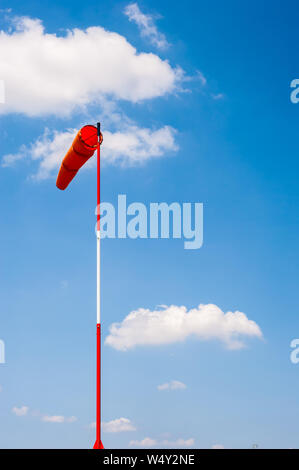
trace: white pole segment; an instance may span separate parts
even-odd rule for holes
[[[97,324],[100,324],[100,296],[101,298],[100,293],[100,231],[97,231]]]

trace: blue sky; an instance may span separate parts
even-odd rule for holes
[[[244,338],[245,348],[230,350],[219,340],[202,341],[194,336],[171,344],[145,345],[122,351],[103,345],[103,421],[107,424],[102,440],[107,448],[142,446],[143,439],[152,447],[188,446],[207,449],[218,444],[227,448],[270,447],[298,447],[298,402],[299,366],[290,362],[290,341],[299,335],[296,287],[298,276],[298,183],[298,144],[299,106],[290,102],[290,82],[298,77],[296,47],[298,6],[295,1],[247,2],[215,0],[212,9],[210,2],[138,2],[139,12],[145,14],[151,28],[146,33],[123,13],[129,2],[58,1],[1,2],[0,79],[5,80],[6,104],[0,106],[1,145],[0,316],[0,338],[5,342],[6,364],[0,364],[0,447],[5,448],[90,448],[94,442],[95,396],[95,249],[94,218],[96,178],[94,167],[82,172],[64,194],[55,188],[56,169],[65,143],[79,126],[101,119],[104,133],[102,181],[102,200],[115,203],[118,194],[126,194],[129,202],[202,202],[204,206],[204,244],[200,250],[183,250],[183,240],[103,240],[102,245],[102,307],[103,337],[108,337],[110,324],[123,321],[130,312],[143,308],[154,311],[158,305],[186,306],[187,310],[215,303],[223,312],[240,311],[259,326],[264,338]],[[54,36],[66,39],[67,31],[78,28],[78,35],[66,49],[57,46]],[[127,418],[133,431],[111,432],[111,421]],[[124,143],[146,130],[148,138],[129,150]],[[157,390],[158,386],[175,380],[187,385],[184,389]],[[43,45],[53,41],[52,53],[43,54]],[[118,33],[110,55],[110,32]],[[83,31],[92,26],[99,28],[84,37]],[[150,62],[144,65],[132,46]],[[84,75],[80,69],[81,61],[89,71]],[[33,153],[38,141],[40,154]],[[62,422],[50,422],[59,415]],[[46,29],[39,29],[38,18]],[[162,131],[162,143],[156,140]]]

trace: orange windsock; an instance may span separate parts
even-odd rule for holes
[[[98,145],[98,141],[97,128],[92,125],[86,125],[79,130],[71,146],[63,160],[59,171],[56,183],[57,188],[62,190],[66,189],[69,184],[75,176],[80,168],[81,168],[94,153]],[[102,134],[99,138],[102,139]]]

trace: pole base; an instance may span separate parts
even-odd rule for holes
[[[94,445],[93,448],[94,449],[104,449],[104,448],[103,444],[101,440],[99,441],[97,440]]]

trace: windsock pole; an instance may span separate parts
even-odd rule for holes
[[[97,153],[97,229],[96,233],[97,237],[97,350],[96,373],[96,441],[93,448],[96,449],[104,449],[101,438],[101,330],[100,307],[100,147],[101,141],[100,122],[97,125],[98,140]]]

